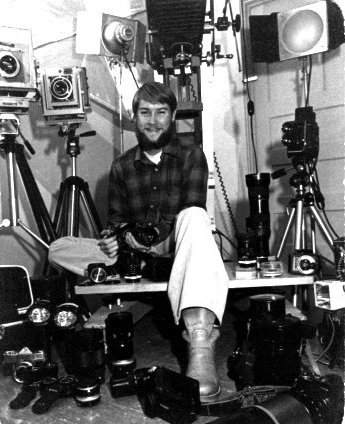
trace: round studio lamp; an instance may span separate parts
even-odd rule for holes
[[[27,311],[27,319],[35,325],[38,326],[43,326],[48,325],[52,316],[53,312],[53,308],[49,300],[39,299],[34,302],[34,304],[29,307]]]
[[[54,322],[57,327],[61,329],[66,329],[66,330],[74,328],[77,325],[79,316],[79,308],[77,304],[71,303],[63,303],[57,307],[54,316]]]
[[[134,32],[132,28],[128,24],[118,21],[114,20],[104,25],[102,32],[102,41],[106,50],[110,53],[114,55],[121,55],[123,51],[128,50],[128,46],[132,41],[134,37]]]
[[[281,37],[281,41],[286,49],[295,54],[309,54],[308,52],[312,50],[319,42],[324,32],[324,24],[322,19],[319,14],[312,10],[302,10],[297,12],[287,19],[283,27]]]

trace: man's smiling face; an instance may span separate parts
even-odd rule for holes
[[[135,118],[137,129],[137,135],[140,146],[145,150],[156,150],[162,148],[170,140],[166,140],[167,136],[171,137],[173,123],[175,119],[175,111],[172,113],[169,105],[165,103],[151,103],[141,99],[139,105]]]

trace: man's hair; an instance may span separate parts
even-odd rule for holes
[[[161,83],[157,82],[148,82],[141,86],[138,90],[134,96],[132,104],[132,109],[134,116],[136,115],[139,107],[140,100],[142,100],[155,104],[159,103],[163,104],[164,103],[170,105],[171,112],[175,111],[177,107],[177,100],[175,95],[169,87]]]

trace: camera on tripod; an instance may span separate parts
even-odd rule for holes
[[[28,112],[29,106],[29,101],[33,101],[37,100],[37,89],[36,66],[33,54],[31,31],[28,29],[0,26],[0,38],[1,42],[0,47],[0,112],[9,112],[19,114],[24,114]]]
[[[52,125],[70,123],[80,123],[86,121],[86,113],[90,111],[90,107],[86,68],[75,66],[74,67],[58,68],[46,68],[41,71],[40,76],[40,83],[42,98],[42,103],[43,115],[48,125]]]

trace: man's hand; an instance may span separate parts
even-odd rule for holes
[[[111,230],[107,229],[101,232],[102,239],[99,241],[98,245],[103,252],[109,257],[112,258],[116,256],[118,252],[118,248],[119,248],[116,236],[115,235],[111,235]]]

